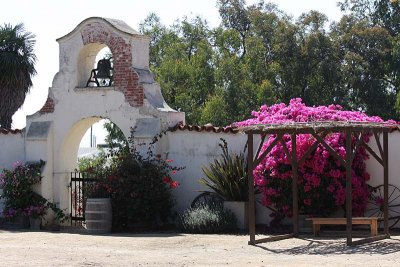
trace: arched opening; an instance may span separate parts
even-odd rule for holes
[[[84,46],[81,50],[79,54],[78,63],[78,69],[77,73],[78,87],[87,87],[89,78],[92,76],[92,70],[97,69],[100,60],[105,59],[111,63],[109,67],[113,68],[113,55],[109,47],[104,44],[98,43],[91,43]],[[112,86],[112,82],[107,79],[101,79],[100,77],[99,81],[101,84],[100,86]],[[98,86],[94,83],[90,83],[89,86],[94,87]],[[112,71],[110,71],[110,75],[112,76]]]
[[[63,169],[67,172],[71,172],[78,168],[78,159],[84,157],[92,157],[98,155],[98,152],[103,149],[107,149],[112,142],[114,145],[117,143],[124,145],[123,143],[127,138],[124,133],[115,123],[108,119],[104,119],[100,117],[90,117],[80,121],[74,125],[67,136],[62,148],[61,154]],[[110,133],[106,130],[107,125],[114,130]]]
[[[72,189],[71,176],[74,171],[79,169],[78,162],[78,158],[87,157],[95,157],[101,149],[107,149],[106,145],[107,143],[107,131],[102,129],[105,122],[111,125],[120,132],[119,136],[126,139],[127,132],[130,130],[122,129],[110,120],[103,119],[102,117],[89,117],[79,121],[72,126],[65,138],[60,148],[59,172],[55,173],[55,179],[59,181],[58,189],[55,190],[55,196],[59,196],[58,200],[62,209],[66,209],[70,212],[77,210],[71,206],[72,201],[71,194]],[[91,138],[92,142],[90,142],[90,133],[98,138]],[[90,148],[86,151],[81,149],[89,147]],[[94,139],[97,139],[97,145],[95,145]],[[102,148],[98,146],[103,143]]]
[[[102,151],[106,153],[109,148],[117,149],[127,145],[127,140],[122,131],[115,123],[108,119],[102,119],[97,122],[93,124],[88,128],[86,132],[82,138],[80,143],[77,157],[78,161],[83,158],[92,158],[98,156]]]

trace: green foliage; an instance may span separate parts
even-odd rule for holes
[[[214,163],[210,163],[209,167],[204,167],[202,168],[206,178],[201,178],[199,182],[207,186],[222,197],[227,201],[248,201],[248,185],[246,160],[243,153],[237,154],[229,154],[227,143],[224,139],[221,138],[222,143],[218,145],[222,148],[222,153],[220,158],[214,159]]]
[[[184,212],[180,218],[180,227],[184,232],[191,233],[210,234],[219,233],[223,233],[232,232],[236,230],[236,226],[237,222],[235,215],[229,210],[225,210],[221,205],[214,206],[204,205],[199,205],[193,208],[190,208]]]
[[[229,115],[228,114],[228,106],[225,100],[222,96],[217,94],[217,95],[212,96],[206,103],[200,118],[200,123],[205,124],[210,123],[214,125],[215,126],[224,126],[226,123],[226,119]]]
[[[0,127],[7,128],[11,128],[13,114],[18,110],[23,103],[26,95],[32,85],[31,79],[36,73],[35,66],[36,57],[34,53],[35,36],[32,33],[25,31],[23,24],[18,24],[14,27],[9,24],[5,24],[4,26],[0,26],[0,97],[1,101],[0,110]]]
[[[93,158],[86,158],[79,161],[80,170],[84,171],[86,176],[98,179],[93,183],[89,183],[86,189],[90,197],[111,197],[113,214],[113,230],[119,231],[123,230],[148,229],[162,225],[172,219],[172,209],[174,202],[170,191],[180,185],[172,178],[174,174],[183,168],[174,167],[170,165],[172,161],[153,154],[154,145],[157,141],[164,133],[154,138],[148,149],[147,154],[143,155],[137,150],[143,145],[134,143],[134,131],[131,136],[128,141],[130,150],[112,149]]]
[[[18,216],[27,216],[35,218],[39,218],[45,215],[50,208],[55,214],[56,220],[63,221],[68,218],[61,209],[57,208],[55,204],[52,203],[33,191],[32,187],[40,182],[42,178],[41,174],[41,170],[45,163],[42,159],[39,163],[30,163],[24,164],[20,162],[13,163],[13,170],[5,169],[0,174],[0,185],[3,189],[3,195],[0,197],[5,199],[5,207],[3,212],[6,218],[14,218]]]
[[[110,121],[106,121],[103,125],[104,129],[107,131],[107,135],[105,139],[106,144],[109,149],[123,149],[127,150],[129,149],[129,145],[124,134],[120,128],[117,125]]]
[[[90,173],[95,171],[98,172],[102,173],[105,171],[107,160],[107,156],[106,154],[103,150],[100,154],[92,157],[83,157],[78,159],[78,171],[81,172],[86,172]]]
[[[173,200],[171,195],[172,181],[170,177],[170,167],[160,159],[153,158],[149,159],[143,158],[137,154],[133,154],[123,159],[117,167],[112,175],[107,177],[113,181],[109,184],[111,193],[113,212],[113,229],[129,229],[137,225],[147,228],[159,225],[168,221],[172,215]]]
[[[210,28],[205,21],[200,18],[178,20],[170,27],[163,26],[156,14],[152,14],[141,24],[141,32],[151,35],[150,57],[151,67],[162,89],[167,102],[171,107],[185,112],[187,124],[211,123],[221,127],[248,118],[253,110],[264,104],[270,105],[279,102],[287,103],[293,98],[300,98],[308,105],[321,105],[338,104],[348,109],[365,111],[368,115],[378,115],[385,119],[398,119],[395,103],[400,84],[399,36],[399,0],[343,0],[341,6],[347,13],[338,21],[329,25],[325,15],[315,11],[303,14],[295,21],[272,4],[261,1],[253,5],[248,5],[242,0],[217,0],[217,6],[222,22],[218,27]]]

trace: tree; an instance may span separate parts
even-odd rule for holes
[[[11,128],[13,115],[22,105],[29,90],[32,85],[32,78],[36,73],[35,67],[36,57],[34,53],[35,36],[32,33],[25,31],[23,24],[18,24],[14,27],[9,24],[5,24],[4,26],[0,26],[0,95],[1,102],[0,109],[0,126],[4,128]]]
[[[109,120],[105,120],[107,121],[103,124],[104,129],[107,131],[107,135],[105,139],[106,145],[107,143],[108,148],[113,149],[120,149],[128,151],[129,147],[128,141],[127,140],[124,134],[120,128],[115,124]]]
[[[400,38],[397,33],[399,0],[343,0],[340,7],[347,12],[339,22],[329,25],[325,15],[316,11],[311,11],[294,20],[274,5],[261,0],[256,4],[248,6],[244,0],[218,0],[217,5],[222,23],[216,28],[209,28],[206,22],[200,18],[178,20],[170,27],[163,26],[153,13],[141,25],[143,33],[150,34],[152,40],[150,49],[151,67],[162,89],[166,102],[174,108],[185,112],[187,124],[212,123],[221,127],[249,117],[251,111],[264,104],[271,105],[278,101],[288,103],[293,98],[301,98],[308,106],[338,104],[352,110],[365,111],[367,114],[396,119],[395,101],[400,83]],[[400,111],[400,95],[397,104]]]
[[[248,15],[248,10],[246,7],[244,0],[218,0],[217,2],[219,9],[220,17],[221,15],[223,25],[227,28],[233,29],[237,31],[240,37],[241,41],[241,57],[244,57],[246,54],[246,41],[251,22]]]

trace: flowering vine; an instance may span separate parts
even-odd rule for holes
[[[345,198],[345,186],[346,176],[345,167],[326,150],[321,144],[298,168],[299,176],[299,209],[308,214],[323,216],[328,216],[340,208],[344,208]],[[381,118],[374,116],[367,116],[364,112],[346,111],[337,105],[309,107],[304,104],[300,98],[290,100],[289,105],[281,103],[270,106],[263,105],[259,111],[253,111],[251,119],[235,123],[236,126],[247,126],[257,124],[284,124],[298,122],[339,121],[368,122],[384,122]],[[292,206],[291,181],[292,173],[290,161],[285,153],[283,145],[279,142],[254,170],[255,184],[259,186],[262,196],[263,205],[275,207],[276,211],[273,215],[280,219],[292,215]],[[369,157],[364,147],[358,147],[352,165],[352,191],[353,215],[358,216],[363,215],[370,195],[367,184],[370,177],[366,170],[365,160]],[[343,133],[329,133],[324,139],[341,157],[345,157],[345,137]],[[297,157],[301,158],[309,148],[314,144],[315,138],[308,134],[299,134],[296,138],[297,150],[296,148]],[[286,135],[282,138],[290,152],[292,150],[290,135]],[[261,151],[265,150],[276,137],[271,135],[263,146]],[[362,136],[365,142],[369,142],[369,135]],[[356,141],[353,137],[352,143],[353,149]]]

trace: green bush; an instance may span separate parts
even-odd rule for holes
[[[13,164],[13,169],[3,169],[0,173],[0,188],[3,188],[3,193],[0,197],[4,199],[5,203],[3,213],[4,217],[10,219],[14,219],[19,216],[23,216],[35,218],[41,218],[46,214],[49,209],[53,210],[55,217],[55,219],[61,222],[65,221],[68,217],[63,210],[59,209],[55,204],[50,202],[46,199],[33,191],[32,187],[40,183],[42,178],[41,174],[43,166],[46,164],[41,159],[39,162],[31,163],[23,163],[18,161]]]
[[[84,172],[86,176],[96,178],[96,182],[88,183],[85,188],[87,197],[111,197],[113,218],[112,225],[114,231],[139,230],[147,230],[152,229],[166,225],[174,219],[173,207],[174,201],[171,191],[180,185],[174,178],[174,175],[183,168],[171,166],[172,159],[163,159],[160,154],[153,155],[154,145],[165,132],[160,133],[158,136],[154,137],[147,150],[147,154],[139,153],[137,148],[143,144],[136,145],[132,131],[132,136],[128,139],[130,150],[117,148],[108,150],[96,157],[87,159],[80,160],[79,164],[80,170]]]
[[[211,205],[202,204],[193,208],[190,208],[185,211],[180,218],[180,227],[183,232],[192,233],[210,234],[217,233],[223,233],[232,232],[236,230],[237,225],[237,221],[235,215],[231,211],[223,209],[224,208],[220,205],[211,206]]]
[[[221,157],[214,159],[214,162],[210,163],[208,167],[203,167],[203,171],[206,177],[199,180],[199,182],[207,186],[227,201],[248,201],[248,190],[247,165],[244,153],[229,153],[227,143],[224,139],[221,138],[222,143],[219,144],[222,150]]]

